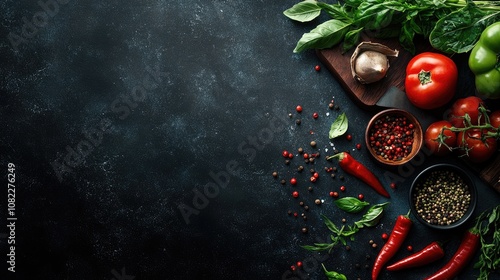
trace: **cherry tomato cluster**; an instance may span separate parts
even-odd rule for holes
[[[435,155],[442,156],[450,154],[453,150],[458,150],[461,156],[466,156],[468,160],[474,163],[481,163],[486,161],[492,157],[497,150],[497,141],[500,137],[500,110],[489,112],[486,107],[482,99],[474,96],[470,96],[465,98],[459,99],[453,103],[449,114],[446,119],[437,121],[429,125],[424,135],[424,142],[426,147]]]

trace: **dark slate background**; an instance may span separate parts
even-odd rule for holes
[[[412,180],[420,170],[436,162],[458,161],[454,158],[442,159],[424,158],[403,171],[387,170],[373,163],[365,149],[355,150],[355,143],[363,143],[364,127],[375,111],[360,110],[347,96],[339,84],[325,68],[318,72],[313,69],[319,62],[314,52],[295,54],[291,52],[300,36],[319,23],[297,24],[281,15],[295,1],[161,1],[81,1],[71,0],[15,1],[7,0],[0,3],[1,19],[0,117],[1,171],[4,187],[7,183],[7,163],[16,164],[16,274],[7,272],[7,228],[0,230],[3,279],[326,279],[319,264],[347,275],[349,279],[369,279],[371,263],[378,252],[367,243],[372,239],[382,247],[381,233],[390,233],[397,215],[408,213],[407,192]],[[378,175],[388,187],[390,174],[401,176],[397,189],[391,191],[391,203],[379,226],[359,232],[349,251],[340,246],[330,254],[311,254],[298,246],[326,240],[329,234],[318,215],[325,214],[338,224],[343,217],[350,224],[360,217],[340,212],[327,195],[344,183],[348,189],[342,196],[363,194],[371,204],[388,201],[351,177],[331,179],[323,170],[324,166],[336,166],[323,158],[334,149],[349,151]],[[454,253],[464,229],[448,233],[432,232],[416,222],[405,245],[412,245],[416,250],[435,240],[449,240],[446,259],[429,266],[404,273],[406,279],[420,279],[439,268]],[[286,167],[280,154],[283,149],[295,151],[299,146],[323,156],[300,175],[294,169],[303,162],[297,157]],[[327,137],[330,124],[342,112],[348,112],[352,142],[341,138],[331,143]],[[498,203],[498,194],[475,178],[481,196],[476,214]],[[316,168],[322,174],[312,193],[307,192],[309,168]],[[298,201],[303,201],[311,207],[306,221],[288,216],[287,210],[304,212]],[[281,178],[298,177],[297,188],[281,184],[270,175],[277,170]],[[7,192],[5,188],[0,203],[3,223],[7,224]],[[469,279],[478,272],[470,264],[459,279]],[[304,261],[304,268],[293,275],[289,267],[298,261]],[[384,273],[379,279],[401,279],[403,273]],[[330,111],[327,104],[333,99],[340,109]],[[298,103],[305,108],[299,116],[293,110]],[[291,191],[300,190],[301,199],[292,199]],[[316,197],[326,201],[322,206],[313,205]],[[193,211],[183,218],[179,207]],[[312,139],[318,142],[316,150],[307,146]],[[309,234],[300,233],[303,226],[309,227]],[[319,119],[312,120],[312,112],[319,112]],[[396,258],[408,255],[402,248]],[[300,126],[295,125],[296,118],[303,120]]]

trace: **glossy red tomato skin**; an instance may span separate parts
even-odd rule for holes
[[[456,65],[453,60],[446,56],[441,54],[430,52],[424,52],[413,57],[409,62],[406,69],[405,88],[406,94],[411,103],[417,107],[423,109],[436,109],[448,103],[454,97],[458,78],[458,70]],[[430,82],[423,84],[419,77],[421,72],[430,72]]]
[[[444,145],[439,146],[438,138],[442,130],[446,139],[443,140],[448,146],[452,148],[456,147],[457,137],[456,133],[444,128],[451,128],[452,124],[448,121],[444,120],[440,120],[430,124],[426,130],[424,134],[424,142],[425,146],[429,149],[432,154],[438,156],[443,156],[451,153],[450,149]]]
[[[481,163],[486,161],[494,155],[497,150],[497,143],[495,139],[491,137],[482,140],[482,134],[480,129],[468,129],[468,130],[460,132],[457,137],[457,145],[460,147],[466,147],[469,149],[467,157],[468,160],[474,163]],[[487,133],[484,129],[482,133]],[[465,154],[465,150],[463,153]]]
[[[496,128],[500,128],[500,110],[495,110],[497,111],[493,111],[489,116],[491,125]]]
[[[479,111],[478,109],[480,105],[484,106],[484,102],[481,98],[474,96],[470,96],[465,98],[457,99],[452,105],[450,113],[448,117],[448,121],[450,121],[454,127],[461,128],[465,127],[463,117],[467,114],[471,117],[471,122],[474,126],[478,124]]]

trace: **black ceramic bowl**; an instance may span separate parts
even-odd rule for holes
[[[431,228],[444,230],[457,228],[464,224],[471,218],[476,206],[477,200],[477,191],[473,181],[466,171],[459,167],[451,164],[436,164],[425,169],[416,177],[411,186],[409,194],[409,202],[413,215],[422,223]]]

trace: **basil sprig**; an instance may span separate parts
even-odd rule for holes
[[[360,228],[367,227],[372,227],[378,224],[379,220],[381,219],[384,208],[389,202],[385,202],[387,203],[377,204],[369,208],[369,209],[363,216],[360,220],[356,222],[352,225],[347,226],[343,225],[339,228],[328,218],[324,215],[321,216],[324,222],[327,227],[333,234],[329,235],[332,242],[328,243],[315,243],[312,245],[306,245],[300,246],[309,251],[315,252],[328,250],[329,254],[335,246],[340,243],[346,245],[346,238],[349,238],[352,242],[354,239],[354,235],[358,232]]]
[[[369,205],[369,203],[365,201],[362,201],[357,198],[353,197],[344,197],[339,199],[334,202],[338,208],[349,213],[357,213],[363,210],[365,206]]]
[[[333,139],[344,134],[347,131],[348,127],[348,120],[346,115],[345,112],[344,112],[336,118],[334,122],[332,124],[329,133],[329,139]]]

